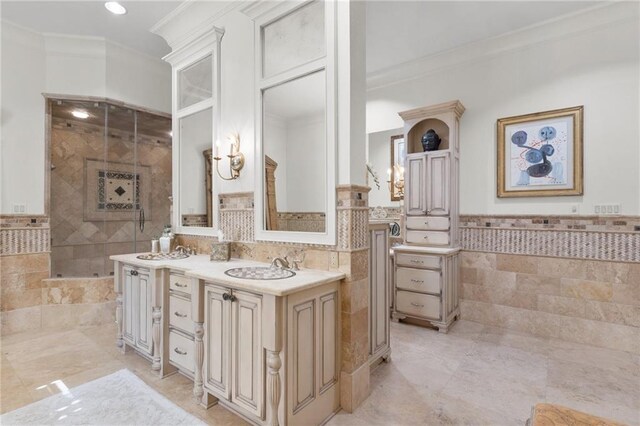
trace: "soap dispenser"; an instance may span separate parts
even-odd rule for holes
[[[165,225],[162,236],[159,239],[160,245],[160,249],[161,253],[165,254],[169,254],[171,250],[171,244],[173,237],[172,233],[171,232],[171,225]]]

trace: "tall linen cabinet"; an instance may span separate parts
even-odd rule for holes
[[[458,227],[459,219],[459,121],[465,109],[458,100],[432,106],[419,108],[399,113],[404,121],[404,134],[407,145],[407,156],[405,166],[404,245],[394,247],[393,291],[394,292],[392,317],[394,321],[410,318],[436,327],[442,332],[447,332],[450,325],[459,315],[458,291],[459,269],[458,255],[460,248]],[[442,140],[436,151],[424,151],[421,141],[424,134],[432,128]]]

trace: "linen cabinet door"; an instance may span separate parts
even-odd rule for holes
[[[232,402],[261,418],[263,414],[263,368],[261,324],[261,308],[262,302],[260,297],[251,294],[235,291],[231,309],[232,339],[232,378],[231,382]]]
[[[218,397],[229,400],[230,396],[229,378],[230,374],[230,360],[229,356],[230,344],[230,310],[231,302],[224,299],[228,291],[222,288],[210,286],[205,286],[205,329],[204,342],[205,348],[204,371],[204,386]]]
[[[137,284],[137,292],[138,297],[137,304],[137,316],[134,318],[138,326],[136,336],[136,347],[151,355],[153,349],[152,340],[152,285],[150,281],[150,276],[149,271],[137,270],[137,279],[133,282]]]
[[[405,175],[405,195],[406,211],[408,215],[425,215],[427,210],[426,203],[425,185],[426,163],[424,156],[416,157],[408,156],[406,160],[407,169]]]
[[[136,318],[138,312],[137,303],[137,290],[138,286],[136,277],[131,274],[135,271],[130,267],[122,267],[123,293],[123,339],[128,343],[135,346],[136,342],[135,331],[135,323],[134,318]]]
[[[429,215],[439,215],[441,216],[448,215],[450,210],[450,170],[450,157],[449,152],[437,153],[429,153],[427,157],[426,171],[427,175],[426,182],[426,204],[427,208],[426,213]]]

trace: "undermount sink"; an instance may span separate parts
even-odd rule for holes
[[[289,278],[295,276],[295,272],[287,269],[283,269],[275,267],[268,267],[254,266],[252,267],[247,267],[233,268],[225,271],[226,275],[236,278],[255,280],[276,280]]]

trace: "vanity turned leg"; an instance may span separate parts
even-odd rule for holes
[[[279,356],[279,352],[267,350],[267,365],[268,369],[267,386],[267,395],[271,410],[271,416],[269,420],[269,426],[279,426],[278,417],[278,410],[281,394],[281,385],[279,371],[282,365],[281,360]]]
[[[156,371],[160,371],[161,367],[161,350],[160,346],[161,332],[161,327],[160,327],[162,316],[162,308],[158,306],[152,308],[152,324],[153,346],[153,351],[152,370]]]
[[[193,394],[197,400],[201,400],[204,393],[203,384],[203,372],[204,350],[203,336],[204,332],[203,323],[195,322],[195,360],[194,385]]]
[[[118,293],[116,297],[116,346],[120,348],[124,348],[123,331],[123,297],[122,293]]]

